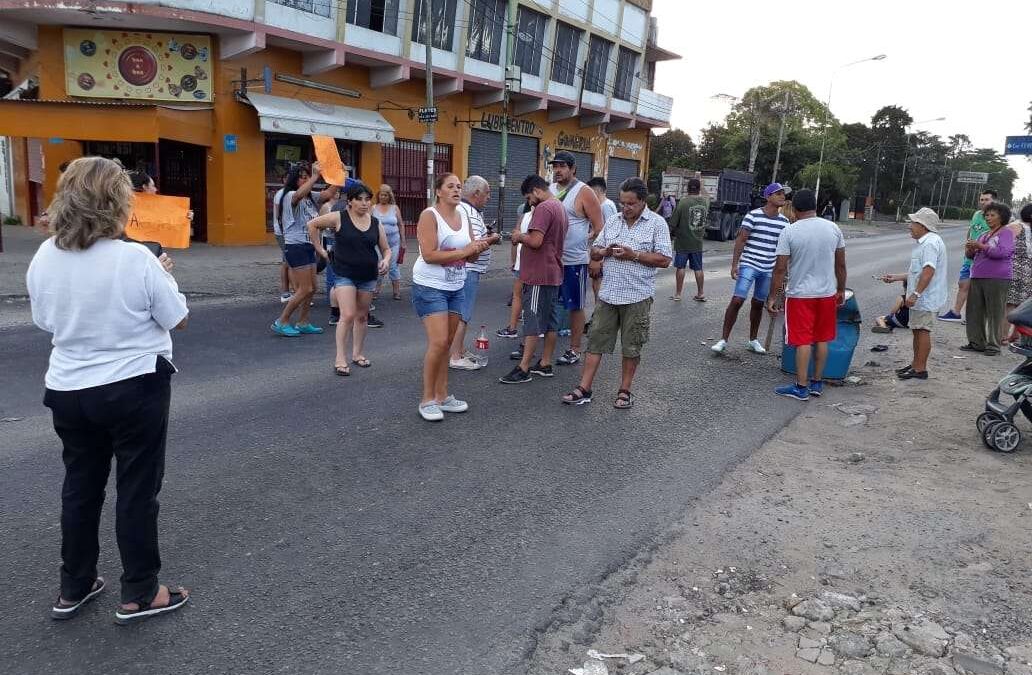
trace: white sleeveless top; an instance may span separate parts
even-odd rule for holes
[[[576,201],[580,191],[586,187],[585,183],[575,179],[575,183],[568,188],[563,196],[562,203],[567,214],[568,228],[564,243],[562,259],[563,265],[584,265],[589,263],[589,250],[588,237],[590,230],[590,221],[585,217],[577,214],[576,207]],[[557,185],[552,187],[556,195],[562,194],[561,188]]]
[[[457,291],[464,287],[466,275],[466,261],[461,259],[446,266],[426,263],[421,252],[413,267],[413,283],[444,291]],[[461,229],[455,232],[436,209],[432,207],[428,210],[434,215],[437,225],[437,238],[438,250],[443,251],[459,250],[471,244],[468,218],[461,208],[456,211],[460,215]]]

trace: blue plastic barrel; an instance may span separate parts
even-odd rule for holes
[[[845,303],[837,309],[837,327],[835,340],[829,343],[829,353],[823,376],[824,379],[842,380],[847,376],[854,352],[859,340],[861,319],[858,303],[852,290],[848,288],[845,293]],[[781,359],[781,368],[785,373],[796,374],[796,349],[784,343]],[[808,373],[813,376],[814,368],[813,356],[812,355]],[[784,333],[781,338],[784,342]]]

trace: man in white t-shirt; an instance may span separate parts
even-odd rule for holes
[[[482,252],[476,261],[466,263],[466,278],[464,284],[464,301],[460,323],[452,343],[449,367],[458,370],[475,370],[481,368],[482,364],[465,347],[466,332],[475,306],[481,275],[488,271],[491,260],[491,248]],[[474,175],[467,178],[462,187],[462,200],[458,207],[467,215],[476,240],[486,240],[492,245],[500,240],[499,235],[490,231],[485,222],[482,210],[490,199],[490,184],[482,176]]]
[[[801,400],[823,395],[822,377],[828,354],[828,343],[836,338],[837,308],[843,304],[846,281],[845,242],[837,224],[816,216],[816,196],[812,190],[804,189],[795,193],[791,202],[799,220],[781,230],[776,249],[776,260],[771,286],[778,289],[788,274],[788,283],[785,293],[785,342],[796,349],[796,383],[775,388],[775,394]],[[775,314],[775,293],[767,296],[766,309]],[[810,355],[814,354],[814,377],[809,379]]]

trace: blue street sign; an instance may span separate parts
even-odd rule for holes
[[[52,137],[50,138],[49,139],[49,144],[61,144],[64,142],[63,138],[56,137]]]
[[[235,153],[237,150],[237,141],[238,139],[237,135],[231,134],[224,134],[224,151],[228,153]]]
[[[1032,136],[1007,136],[1005,146],[1005,155],[1032,155]]]

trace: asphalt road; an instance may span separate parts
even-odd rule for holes
[[[134,627],[116,627],[112,621],[120,572],[110,507],[104,517],[100,568],[112,587],[79,617],[68,623],[52,622],[47,611],[58,591],[60,450],[40,397],[49,344],[45,335],[27,326],[0,331],[0,419],[0,439],[0,565],[4,570],[0,611],[0,671],[7,673],[520,673],[524,657],[566,599],[582,596],[592,584],[655,542],[686,507],[807,405],[774,396],[770,389],[785,380],[774,359],[744,353],[745,315],[741,316],[731,356],[714,358],[700,341],[716,337],[730,288],[726,255],[709,258],[709,303],[671,302],[672,273],[663,273],[653,317],[653,335],[636,382],[637,406],[631,411],[614,411],[617,361],[606,359],[591,406],[562,407],[558,397],[576,384],[577,368],[561,368],[556,378],[508,387],[497,383],[514,342],[493,338],[507,311],[508,278],[497,277],[482,284],[477,319],[491,328],[492,364],[482,372],[453,374],[453,392],[470,401],[471,411],[431,426],[416,415],[424,334],[409,304],[381,301],[384,330],[371,331],[366,353],[375,365],[346,379],[332,376],[331,335],[286,340],[267,331],[279,307],[274,303],[195,307],[189,328],[176,336],[172,418],[160,523],[165,582],[191,587],[194,600],[184,611]],[[850,276],[868,322],[899,290],[871,280],[873,273],[906,270],[910,242],[903,233],[849,241]],[[960,229],[946,235],[959,260]]]

